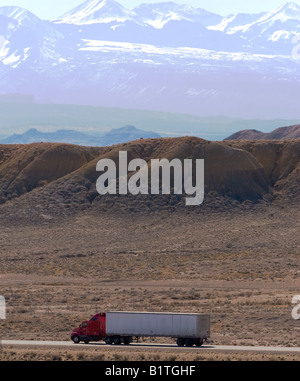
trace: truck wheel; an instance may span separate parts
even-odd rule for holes
[[[179,347],[183,347],[184,345],[184,339],[180,338],[177,339],[177,344]]]
[[[124,339],[124,345],[129,345],[130,343],[130,338],[126,337]]]
[[[121,343],[121,338],[117,336],[115,337],[114,338],[114,344],[116,345],[120,345]]]
[[[78,344],[80,342],[80,338],[78,336],[74,336],[72,339],[75,344]]]
[[[196,341],[196,345],[197,347],[201,347],[203,344],[203,339],[199,339]]]
[[[111,345],[112,343],[112,338],[111,337],[107,337],[105,338],[105,342],[107,345]]]
[[[192,347],[193,345],[193,341],[190,339],[185,339],[185,345],[188,347]]]

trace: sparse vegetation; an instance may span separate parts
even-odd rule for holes
[[[294,332],[298,323],[291,318],[291,299],[295,292],[295,281],[299,276],[299,220],[295,217],[297,189],[293,179],[289,175],[286,188],[279,184],[278,198],[273,203],[265,202],[223,205],[227,197],[215,201],[221,208],[201,208],[197,210],[161,208],[130,212],[119,208],[122,204],[117,196],[113,201],[115,207],[106,212],[102,210],[100,200],[88,208],[76,209],[71,206],[70,214],[64,210],[64,195],[68,193],[68,176],[65,184],[57,183],[47,190],[40,188],[13,200],[9,200],[1,206],[0,235],[0,288],[7,301],[7,320],[0,322],[0,339],[69,340],[72,328],[99,311],[113,310],[202,312],[211,314],[211,336],[214,344],[300,346],[299,337]],[[5,346],[0,351],[0,359],[68,361],[145,360],[188,359],[198,361],[211,359],[220,360],[253,359],[295,359],[292,354],[225,354],[202,351],[172,353],[167,347],[157,353],[148,348],[127,351],[123,349],[96,347],[80,349],[12,348]],[[48,197],[53,200],[49,203],[43,203]],[[162,342],[156,338],[151,342]]]

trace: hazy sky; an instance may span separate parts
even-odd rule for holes
[[[191,5],[195,7],[207,9],[208,10],[225,16],[231,13],[243,12],[252,13],[256,13],[262,11],[266,11],[278,8],[286,2],[285,0],[174,0],[174,2]],[[43,19],[53,19],[61,15],[76,6],[84,2],[83,0],[0,0],[0,6],[12,5],[24,7]],[[141,3],[154,3],[161,2],[164,0],[153,0],[149,1],[135,0],[119,0],[118,2],[130,10]],[[294,3],[300,4],[300,0],[294,0]]]

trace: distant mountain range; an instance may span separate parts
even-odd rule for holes
[[[74,130],[58,130],[55,132],[42,132],[34,128],[28,130],[22,134],[14,134],[4,139],[0,140],[0,144],[27,144],[44,142],[51,143],[64,143],[85,146],[95,147],[110,146],[121,143],[125,143],[139,139],[143,139],[160,138],[161,136],[155,132],[139,130],[133,126],[126,126],[118,129],[114,129],[100,137],[101,136],[95,136]],[[300,125],[291,126],[278,128],[268,134],[254,129],[241,130],[224,139],[224,141],[229,140],[287,140],[300,139]]]
[[[89,0],[55,20],[50,21],[42,20],[25,9],[17,7],[0,7],[0,94],[30,94],[40,103],[63,103],[162,111],[202,115],[223,115],[247,118],[300,118],[298,99],[300,84],[298,37],[300,33],[300,6],[290,1],[279,8],[265,13],[228,15],[226,18],[203,9],[169,2],[153,4],[142,4],[131,11],[113,0]]]
[[[30,129],[22,134],[14,134],[11,136],[0,141],[0,144],[24,144],[44,142],[55,142],[72,144],[84,146],[107,146],[124,143],[143,138],[158,138],[161,136],[154,132],[138,130],[133,126],[126,126],[119,129],[114,129],[101,137],[97,137],[73,130],[59,130],[55,132],[42,132],[35,129]]]
[[[217,116],[204,117],[186,114],[117,108],[113,108],[73,105],[35,104],[28,98],[17,95],[13,97],[0,97],[0,140],[7,138],[14,133],[21,135],[31,129],[35,129],[52,133],[58,130],[72,130],[86,134],[84,141],[92,136],[98,139],[111,130],[115,130],[123,126],[134,126],[139,130],[143,131],[143,138],[149,132],[158,134],[163,137],[188,136],[194,136],[213,141],[220,141],[238,131],[249,129],[256,129],[265,132],[269,132],[279,127],[300,124],[300,119],[273,119],[269,120],[257,119],[246,119]],[[77,142],[82,141],[81,137],[69,141]]]
[[[107,0],[93,1],[88,0],[60,17],[56,22],[83,25],[99,23],[119,23],[118,27],[125,23],[133,23],[143,27],[150,26],[156,29],[161,29],[169,23],[173,21],[185,21],[198,23],[206,26],[216,24],[220,22],[222,17],[214,13],[209,12],[203,9],[196,9],[190,6],[177,4],[171,1],[158,3],[146,3],[142,4],[131,11],[127,9],[117,2],[113,0]]]
[[[300,139],[300,125],[295,125],[291,126],[278,128],[273,131],[269,133],[264,133],[260,131],[254,130],[243,130],[235,133],[223,140],[283,140]]]

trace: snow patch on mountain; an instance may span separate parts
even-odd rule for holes
[[[240,13],[242,14],[238,14],[230,15],[222,19],[220,23],[216,25],[208,26],[207,29],[212,30],[224,32],[228,34],[233,34],[237,32],[244,32],[252,25],[265,15],[264,13],[254,14],[246,14]]]
[[[21,57],[20,55],[18,56],[17,57],[16,52],[14,52],[14,53],[10,55],[6,58],[2,60],[3,64],[6,65],[12,65],[16,66],[14,65],[19,61]]]
[[[268,40],[270,40],[274,42],[279,41],[277,40],[284,39],[289,40],[291,37],[291,33],[287,31],[283,30],[278,30],[271,35]]]
[[[217,52],[206,49],[182,47],[183,48],[159,47],[148,44],[144,44],[121,42],[117,42],[98,40],[88,40],[84,39],[81,41],[85,44],[78,49],[81,51],[100,52],[125,53],[140,56],[147,57],[148,55],[152,57],[151,63],[161,63],[164,57],[173,58],[175,63],[178,58],[182,60],[187,59],[191,62],[196,62],[201,59],[215,61],[243,61],[247,62],[254,61],[272,60],[275,56],[274,55],[241,53]]]

